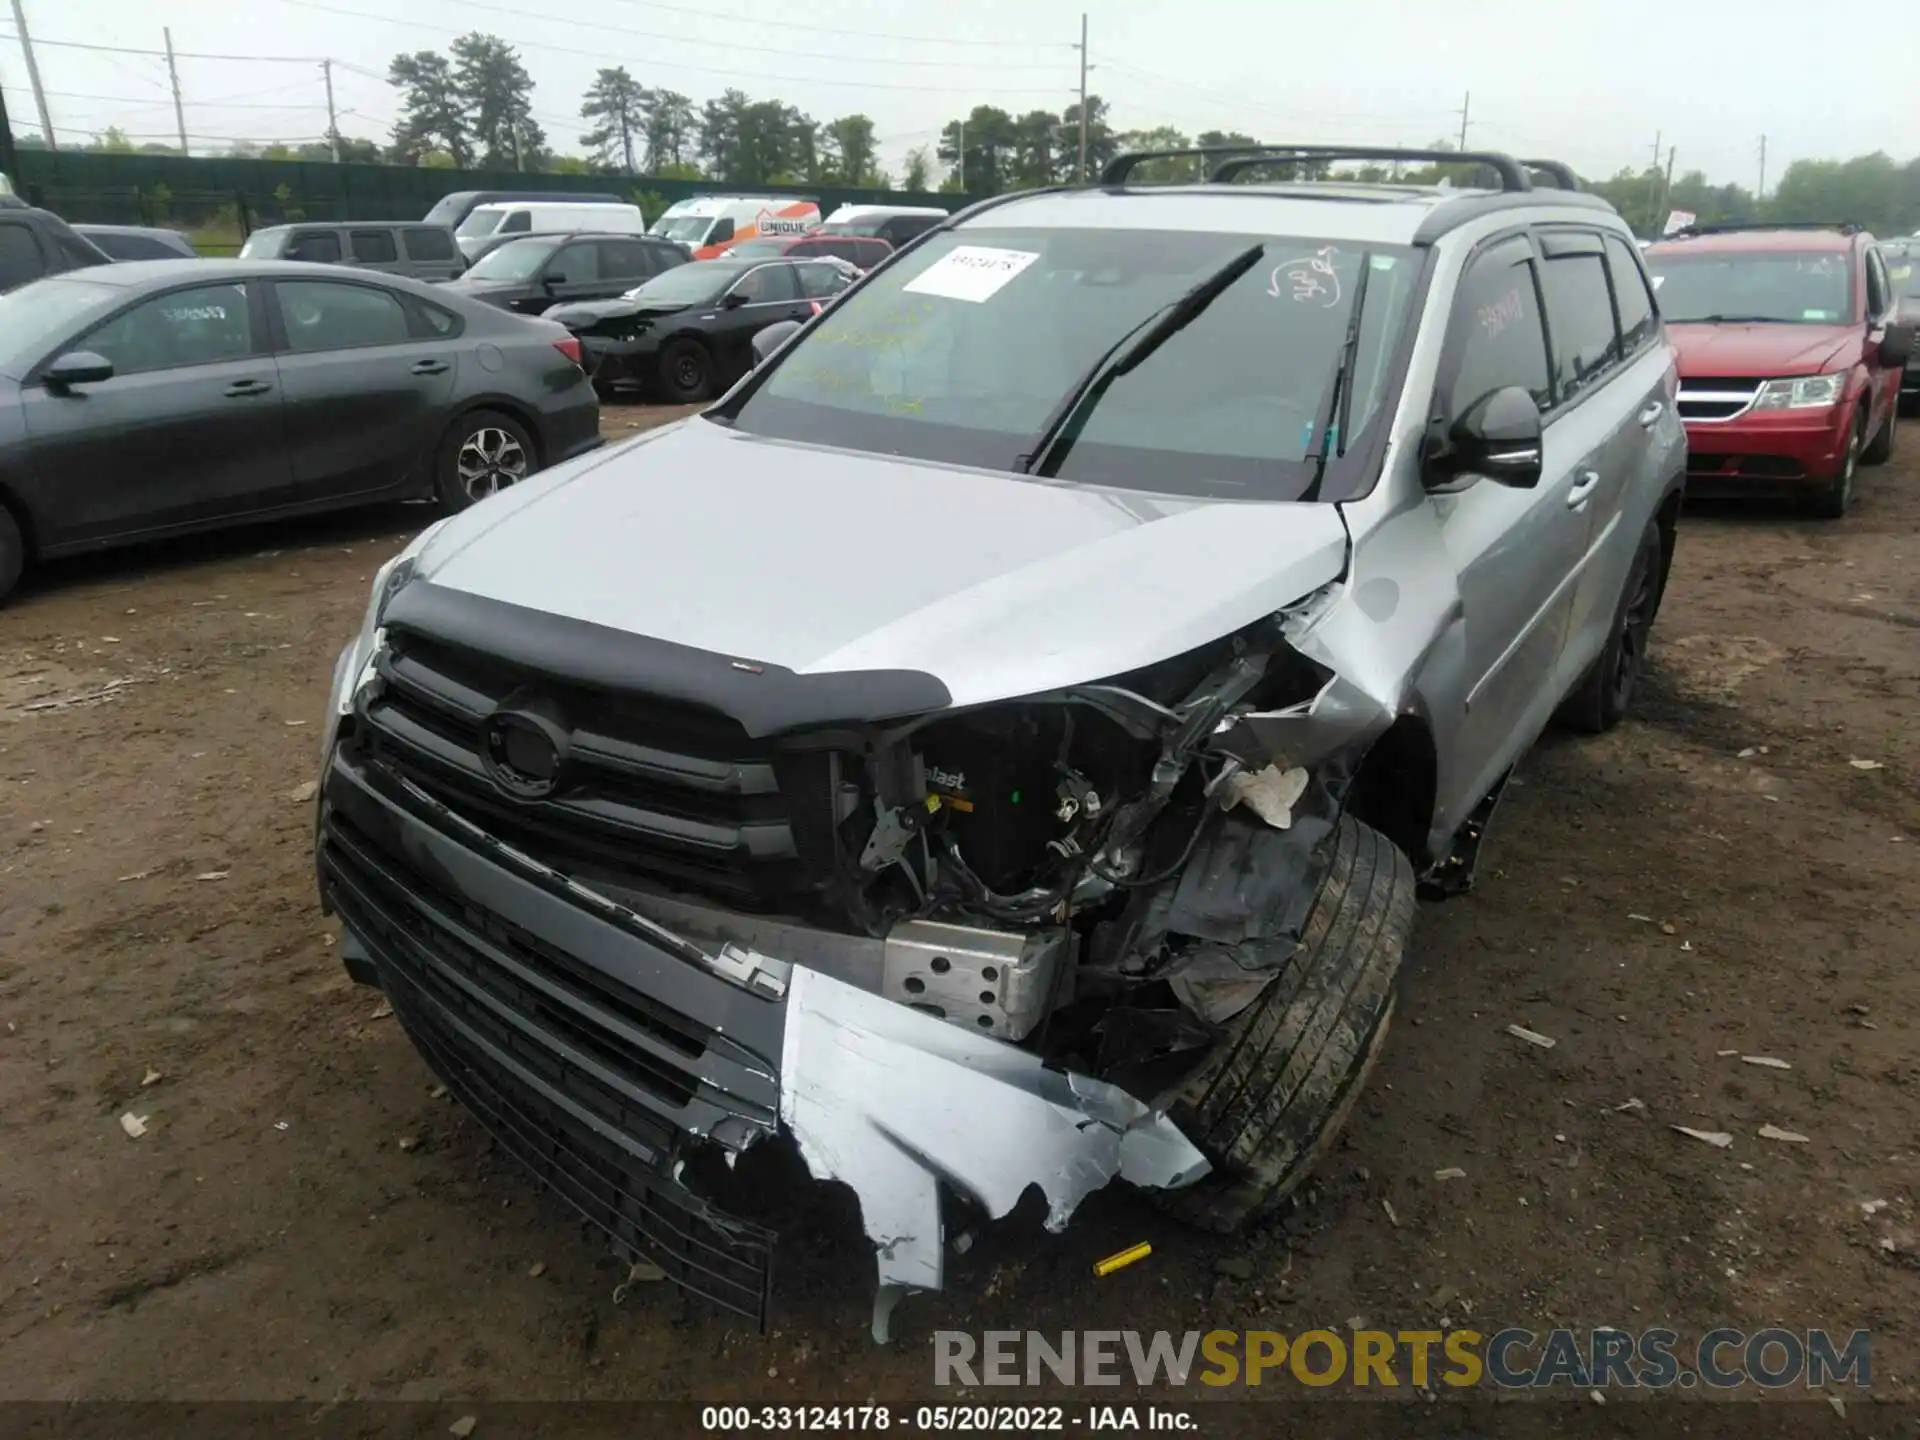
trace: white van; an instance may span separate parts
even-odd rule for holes
[[[494,235],[549,233],[582,230],[603,233],[639,234],[646,230],[645,220],[637,204],[623,204],[516,201],[476,205],[460,223],[455,233],[462,250],[470,259],[476,247]]]
[[[820,228],[820,211],[817,201],[786,196],[704,196],[677,202],[660,215],[648,232],[688,245],[696,260],[719,258],[727,248],[750,240],[798,237]]]
[[[920,234],[945,222],[950,212],[940,208],[850,204],[841,206],[828,217],[822,229],[829,234],[875,237],[886,240],[897,248]]]

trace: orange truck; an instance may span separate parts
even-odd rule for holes
[[[817,201],[789,196],[714,196],[687,199],[670,206],[651,226],[649,232],[686,245],[695,260],[716,259],[728,248],[748,240],[798,237],[818,229],[823,221]]]

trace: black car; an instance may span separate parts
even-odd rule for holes
[[[454,510],[599,444],[598,409],[575,339],[551,322],[512,315],[449,293],[446,286],[294,262],[182,261],[126,262],[43,280],[0,297],[0,596],[11,590],[25,562],[246,520],[300,514],[395,499],[432,497]]]
[[[112,259],[52,212],[22,204],[9,204],[0,208],[0,292],[6,292],[40,278],[81,268],[110,264]]]
[[[82,224],[73,227],[76,233],[94,245],[114,261],[124,261],[198,258],[198,253],[188,239],[178,231],[157,227]]]
[[[645,235],[573,232],[516,237],[487,251],[448,287],[482,302],[526,314],[540,314],[558,303],[616,297],[664,271],[688,263],[688,252],[676,243]]]
[[[621,383],[632,382],[677,404],[705,400],[751,368],[754,362],[752,340],[761,329],[785,320],[804,320],[846,289],[858,272],[840,260],[758,260],[749,258],[697,261],[674,270],[613,300],[560,306],[547,313],[581,339],[586,366],[603,398]]]

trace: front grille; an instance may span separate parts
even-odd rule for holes
[[[1677,402],[1682,420],[1709,422],[1719,422],[1736,418],[1750,409],[1766,381],[1759,378],[1682,378]]]
[[[371,802],[342,795],[325,809],[319,860],[329,900],[371,952],[397,1014],[434,1070],[504,1147],[629,1254],[655,1260],[680,1286],[764,1324],[771,1281],[772,1232],[720,1212],[671,1178],[690,1134],[708,1134],[725,1124],[772,1132],[778,1093],[764,1062],[715,1029],[548,943],[442,884],[395,839],[380,841],[348,811]]]
[[[794,906],[831,867],[834,757],[823,751],[783,752],[749,739],[737,722],[716,713],[573,685],[406,633],[393,637],[378,663],[383,684],[366,706],[367,736],[376,759],[508,844],[585,881],[661,881],[747,910]],[[531,700],[549,708],[570,730],[570,756],[557,789],[537,801],[508,796],[489,775],[483,753],[482,723],[497,709]]]

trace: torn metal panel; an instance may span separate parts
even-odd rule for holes
[[[1048,1200],[1047,1229],[1061,1230],[1083,1197],[1118,1175],[1143,1186],[1178,1188],[1206,1175],[1210,1164],[1170,1121],[1112,1084],[1046,1068],[1038,1056],[904,1007],[803,967],[794,968],[788,993],[782,1062],[781,1117],[815,1178],[846,1182],[859,1198],[865,1231],[875,1246],[880,1290],[874,1318],[875,1339],[886,1340],[886,1317],[901,1293],[942,1287],[943,1237],[938,1194],[942,1182],[965,1194],[995,1218],[1008,1214],[1029,1185],[1038,1185]]]

